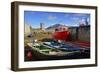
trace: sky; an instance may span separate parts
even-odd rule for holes
[[[82,13],[71,13],[57,12],[47,12],[33,11],[24,11],[24,23],[30,25],[34,28],[39,28],[40,27],[40,23],[44,23],[45,28],[46,28],[52,25],[59,24],[65,25],[68,26],[79,26],[79,23],[85,23],[85,20],[87,20],[90,25],[90,14]]]

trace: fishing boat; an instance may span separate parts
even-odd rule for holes
[[[70,32],[68,31],[68,27],[67,29],[63,27],[62,28],[60,27],[61,28],[56,28],[54,33],[53,34],[53,39],[58,40],[68,41],[70,38]]]
[[[74,57],[75,54],[79,54],[81,52],[79,50],[73,51],[69,51],[58,49],[57,49],[53,47],[47,46],[49,45],[39,44],[38,46],[31,44],[33,43],[29,43],[27,44],[29,49],[31,49],[30,53],[31,51],[31,56],[35,56],[32,58],[31,59],[35,58],[35,60],[54,60],[63,59],[67,59],[68,58],[69,59],[73,57]],[[26,55],[26,57],[27,57],[27,56]]]

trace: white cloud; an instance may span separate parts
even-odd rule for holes
[[[49,21],[50,20],[54,20],[58,18],[55,16],[50,15],[51,16],[48,16]]]
[[[78,13],[76,14],[74,14],[74,16],[78,16],[79,17],[84,16],[85,18],[86,14]]]
[[[77,17],[72,17],[72,20],[77,21],[79,21],[81,19]]]
[[[90,18],[87,18],[87,21],[90,22]]]
[[[69,17],[70,15],[69,14],[65,14],[65,17]]]

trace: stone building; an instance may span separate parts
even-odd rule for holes
[[[85,25],[87,26],[83,26],[79,27],[78,32],[78,37],[79,35],[78,39],[82,41],[90,41],[90,25]]]
[[[76,27],[69,27],[69,31],[71,35],[70,38],[70,39],[74,41],[74,40],[78,40],[78,29],[80,28]]]
[[[86,25],[84,26],[74,27],[70,27],[69,30],[71,33],[71,38],[70,36],[71,40],[75,40],[86,41],[90,42],[90,25]]]
[[[40,30],[45,30],[45,24],[44,23],[40,23]]]
[[[24,27],[24,35],[27,36],[31,34],[31,26],[27,24],[25,24]]]

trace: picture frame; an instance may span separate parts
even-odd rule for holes
[[[22,2],[16,1],[11,3],[11,70],[16,71],[38,70],[52,69],[71,68],[88,67],[92,67],[97,66],[97,7],[95,6],[76,5],[60,4],[43,3],[27,2]],[[48,37],[52,34],[55,35],[56,33],[56,36],[53,36],[52,41],[53,39],[53,43],[52,47],[49,43],[48,45],[47,43],[48,38],[45,38],[46,42],[43,41],[43,38],[41,43],[41,40],[42,36],[45,37],[45,36],[41,35],[44,34]],[[55,24],[55,22],[58,23],[58,24],[61,28],[57,29],[55,29],[59,26],[57,26],[54,28],[53,26],[54,30],[53,32],[51,28],[50,34],[48,31],[46,27],[49,26],[49,24]],[[60,45],[63,45],[63,42],[65,46],[66,46],[68,44],[67,48],[68,48],[69,45],[71,48],[64,50],[66,47],[62,46],[63,47],[59,46],[61,49],[56,50],[54,49],[58,47],[55,47],[54,44],[58,44],[57,43]],[[69,32],[71,36],[68,38],[67,36],[69,35],[68,33],[64,34],[62,33],[58,33],[59,29],[60,29],[60,31],[64,30],[69,31]],[[28,44],[28,47],[29,48],[30,48],[29,45],[32,47],[32,46],[39,49],[37,53],[37,49],[26,49],[27,43]],[[67,28],[65,29],[66,24],[64,25],[60,25],[59,23],[68,23],[69,20],[68,30]],[[31,32],[33,33],[29,34],[25,34],[30,31],[30,27],[32,29]],[[33,42],[35,44],[37,44],[37,40],[38,42],[39,47],[35,45],[36,46],[33,46]],[[33,27],[26,26],[26,22],[28,24]],[[83,45],[84,40],[87,41],[85,45]],[[82,41],[80,44],[80,41],[76,42],[76,40],[80,40]],[[44,22],[48,25],[46,25],[40,21],[42,21]],[[28,39],[32,39],[30,41],[28,40],[28,43],[27,42],[27,38]],[[39,34],[39,38],[35,37]],[[51,39],[51,38],[49,38],[50,40],[48,41],[52,42]],[[76,24],[77,25],[73,26],[75,22]],[[38,25],[37,21],[38,23],[39,21],[40,25]],[[50,47],[53,48],[51,52],[51,50]],[[62,35],[58,37],[59,34]],[[71,35],[75,34],[75,36],[73,36]],[[86,18],[86,21],[83,19]],[[84,47],[88,47],[89,48],[84,48]],[[34,54],[32,52],[36,53],[37,54]],[[34,56],[34,55],[38,55],[39,56]],[[66,55],[67,56],[62,56],[62,55]],[[44,49],[42,51],[40,49]],[[58,55],[60,56],[62,57],[58,57]],[[43,53],[39,55],[40,54],[38,53]],[[82,21],[82,22],[79,21],[83,20]],[[46,35],[47,33],[49,34],[47,35]],[[67,38],[65,38],[66,35]],[[46,46],[43,46],[45,45],[46,43]],[[47,46],[49,46],[49,48],[48,48]],[[49,16],[48,18],[46,17]],[[46,26],[45,28],[44,25]],[[39,28],[34,28],[37,27]],[[86,36],[83,35],[85,34]],[[57,40],[56,42],[54,41]],[[42,47],[44,48],[39,48]],[[79,53],[74,53],[77,52]],[[67,54],[70,53],[72,54]],[[65,44],[66,43],[67,43],[66,45]],[[72,51],[71,49],[72,47]],[[44,54],[45,52],[45,56]]]

